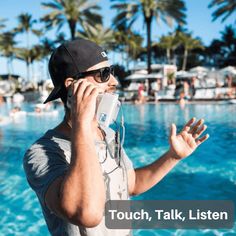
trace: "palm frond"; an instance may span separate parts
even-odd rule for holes
[[[208,8],[218,7],[217,8],[212,14],[212,20],[214,21],[219,18],[222,17],[221,23],[222,22],[223,22],[236,11],[236,1],[234,0],[212,0],[212,1],[208,6]]]

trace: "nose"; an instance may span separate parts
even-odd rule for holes
[[[118,84],[118,80],[113,76],[115,75],[110,74],[110,78],[108,84],[110,86],[115,86],[115,88]]]

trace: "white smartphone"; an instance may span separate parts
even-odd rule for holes
[[[117,116],[119,112],[120,106],[121,105],[119,100],[118,99],[118,94],[105,93],[101,95],[98,95],[97,99],[97,103],[96,116],[98,123],[102,126],[108,127],[116,121]]]
[[[118,99],[118,94],[105,93],[103,94],[98,95],[97,99],[96,114],[96,118],[98,122],[100,125],[101,126],[109,127],[110,125],[116,121],[119,111],[121,103],[120,102]],[[70,110],[71,108],[71,96],[70,92],[68,92],[67,102],[67,106]]]

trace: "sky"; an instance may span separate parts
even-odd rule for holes
[[[218,19],[212,23],[212,13],[214,9],[209,9],[208,6],[211,1],[209,0],[185,0],[187,10],[186,13],[187,17],[186,20],[187,24],[185,27],[192,33],[194,37],[200,37],[205,45],[209,45],[214,38],[219,38],[226,25],[234,24],[236,17],[236,13],[229,18],[223,23],[221,23],[221,19]],[[34,19],[38,19],[46,13],[47,11],[41,7],[41,2],[46,2],[42,0],[0,0],[0,14],[1,18],[7,18],[6,27],[9,30],[17,26],[17,17],[19,14],[28,12],[32,15]],[[97,3],[102,7],[101,13],[103,17],[103,22],[106,27],[110,26],[112,19],[115,15],[115,11],[110,9],[110,0],[101,0]],[[152,25],[152,40],[157,41],[162,36],[173,30],[163,23],[161,21],[158,25],[155,20]],[[22,61],[14,60],[13,63],[14,73],[26,77],[26,66]],[[134,30],[144,36],[146,31],[141,17],[134,26]],[[0,74],[4,74],[7,73],[6,59],[0,57]],[[24,35],[17,36],[18,46],[25,46],[26,44]],[[110,60],[115,60],[114,64],[121,59],[119,55],[113,55]],[[41,64],[35,66],[36,75],[38,70],[42,70],[43,65]],[[38,39],[34,36],[30,37],[32,44],[37,43]],[[66,24],[62,30],[68,35],[69,32]],[[51,32],[48,36],[53,38],[55,32]]]

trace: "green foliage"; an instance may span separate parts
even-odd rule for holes
[[[212,15],[213,17],[213,21],[214,21],[219,18],[223,18],[222,19],[221,21],[223,22],[236,11],[236,1],[234,0],[212,0],[208,7],[210,8],[217,7],[213,13]],[[236,23],[236,20],[235,21]]]
[[[121,0],[116,0],[114,4],[112,5],[112,9],[117,9],[117,14],[113,20],[113,24],[115,28],[120,29],[120,27],[124,27],[125,29],[129,29],[137,20],[141,16],[146,27],[147,31],[147,64],[148,72],[151,73],[151,63],[152,49],[151,28],[152,22],[156,19],[157,21],[161,20],[166,23],[170,26],[172,25],[174,20],[180,24],[185,24],[185,4],[183,0],[133,0],[128,2]]]
[[[130,74],[129,72],[125,70],[125,67],[117,64],[115,65],[114,66],[115,76],[118,80],[122,88],[126,88],[130,83],[130,81],[126,81],[125,78]]]
[[[88,39],[107,49],[112,47],[112,43],[113,45],[115,42],[114,34],[113,30],[109,29],[110,28],[105,28],[100,24],[91,25],[89,24],[83,23],[82,26],[83,30],[78,31],[77,36]]]
[[[210,65],[212,65],[218,67],[222,67],[230,65],[234,66],[235,65],[236,57],[236,35],[234,27],[230,25],[225,27],[224,31],[221,32],[221,39],[214,39],[211,43],[206,49],[207,53],[206,52],[205,58],[206,62]]]
[[[6,24],[5,24],[7,20],[7,19],[0,18],[0,30],[3,30],[6,26]]]
[[[71,38],[74,39],[76,34],[77,22],[81,25],[85,22],[92,25],[95,23],[101,23],[102,19],[98,12],[100,8],[96,2],[85,0],[50,0],[52,1],[43,2],[42,5],[45,9],[52,11],[44,15],[40,20],[44,22],[47,29],[52,29],[53,27],[57,27],[58,32],[66,22],[69,27],[71,34]]]
[[[7,31],[9,32],[5,32],[0,35],[0,56],[6,57],[7,59],[7,68],[9,76],[11,74],[12,62],[13,59],[15,55],[15,47],[17,43],[16,44],[15,37],[15,33],[11,31]]]
[[[15,38],[15,33],[8,31],[10,32],[5,32],[0,35],[0,54],[5,57],[9,58],[14,56],[15,47],[16,43]]]

